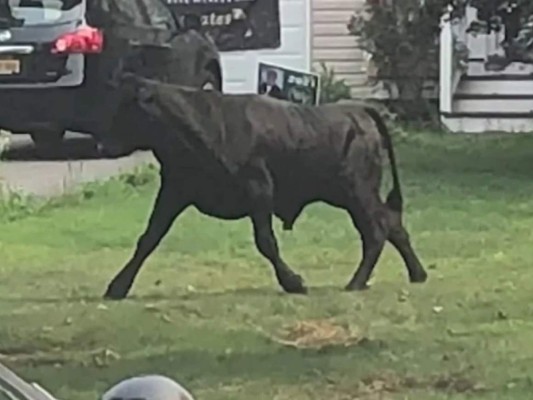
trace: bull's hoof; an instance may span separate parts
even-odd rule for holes
[[[368,290],[370,287],[370,285],[366,282],[351,281],[345,288],[346,291],[361,291]]]
[[[284,278],[280,283],[283,289],[286,293],[293,294],[307,294],[308,290],[304,283],[303,278],[300,276],[295,274]]]
[[[120,287],[116,285],[110,284],[103,297],[106,300],[112,300],[117,301],[125,299],[127,297],[129,290],[129,288]]]
[[[423,270],[421,270],[415,274],[410,275],[409,279],[411,283],[423,283],[427,281],[428,279],[428,274]]]

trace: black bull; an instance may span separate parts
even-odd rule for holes
[[[346,210],[362,238],[362,261],[347,286],[348,290],[364,289],[387,240],[398,250],[405,263],[411,282],[425,282],[427,275],[411,245],[408,234],[402,223],[402,195],[391,140],[385,124],[374,109],[360,106],[335,104],[316,107],[306,107],[255,95],[226,95],[170,85],[128,76],[117,90],[122,101],[113,119],[113,135],[102,138],[108,145],[115,142],[152,150],[160,164],[161,184],[147,228],[139,239],[133,256],[110,284],[105,296],[114,300],[126,297],[142,265],[167,233],[175,220],[188,206],[194,206],[203,214],[226,220],[232,220],[249,217],[252,223],[255,243],[260,253],[269,260],[281,287],[288,293],[307,293],[302,277],[292,271],[281,256],[272,225],[273,215],[281,219],[285,230],[290,230],[306,205],[318,201]],[[384,203],[379,197],[384,149],[388,155],[394,185]]]

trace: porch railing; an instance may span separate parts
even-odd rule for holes
[[[461,78],[467,69],[468,59],[468,47],[467,40],[468,36],[467,31],[469,18],[468,13],[462,18],[451,19],[451,10],[441,18],[439,74],[439,91],[440,111],[444,113],[452,113],[453,97]]]

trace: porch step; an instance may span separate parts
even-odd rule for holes
[[[484,66],[485,60],[482,58],[470,58],[468,64],[467,75],[476,77],[483,76],[487,76],[492,77],[500,75],[517,76],[530,76],[533,80],[533,65],[524,63],[514,62],[508,65],[504,70],[500,71],[487,71]]]
[[[497,132],[518,133],[533,132],[533,113],[496,113],[441,113],[441,121],[451,132],[458,133],[482,133]]]
[[[523,95],[488,95],[466,94],[459,94],[454,96],[453,109],[454,112],[463,113],[503,113],[511,115],[514,114],[525,114],[533,113],[533,94]]]
[[[466,76],[462,79],[457,89],[456,94],[495,95],[524,95],[533,94],[533,76],[529,79],[522,79],[518,80],[514,79],[508,79],[504,76],[497,79],[490,77],[490,79],[478,79]]]
[[[462,79],[453,98],[453,113],[441,113],[441,121],[452,132],[478,133],[489,132],[533,132],[533,76],[505,74],[498,73],[480,76],[467,76]]]
[[[529,74],[516,74],[496,73],[491,74],[471,75],[468,74],[460,78],[467,81],[484,81],[488,82],[493,81],[529,81],[533,80],[533,75]]]

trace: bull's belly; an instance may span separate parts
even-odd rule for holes
[[[193,206],[203,214],[216,218],[224,220],[234,220],[241,219],[250,215],[250,211],[253,207],[252,202],[246,194],[237,190],[228,190],[224,191],[210,190],[196,196],[193,202]],[[314,191],[284,190],[275,190],[274,201],[274,213],[283,223],[284,229],[290,230],[299,216],[307,205],[317,202],[323,202],[335,207],[344,206],[340,201],[341,197],[333,191],[326,194],[322,194]]]
[[[224,220],[237,220],[245,217],[249,214],[247,209],[238,206],[234,204],[210,204],[206,202],[196,202],[192,205],[203,214],[216,218]]]
[[[306,164],[300,165],[280,159],[281,162],[268,166],[273,177],[274,189],[274,214],[283,221],[284,225],[289,229],[307,205],[316,202],[324,202],[334,206],[343,205],[344,194],[342,190],[343,186],[337,171],[333,171],[328,167]],[[244,180],[236,178],[227,174],[207,174],[202,171],[195,171],[195,180],[187,179],[187,186],[193,194],[192,206],[205,215],[225,220],[236,220],[249,216],[254,205],[246,189],[248,183]]]
[[[317,170],[309,169],[303,172],[301,169],[291,168],[289,173],[279,171],[275,176],[275,194],[274,198],[275,210],[275,214],[282,220],[284,229],[291,230],[295,222],[307,206],[316,203],[324,203],[337,208],[346,208],[348,205],[348,194],[346,190],[347,185],[345,181],[337,171]]]
[[[196,189],[193,202],[193,206],[199,211],[204,214],[215,218],[227,220],[234,220],[246,217],[249,213],[250,205],[248,197],[244,191],[235,186],[229,184],[225,185],[217,184]]]

